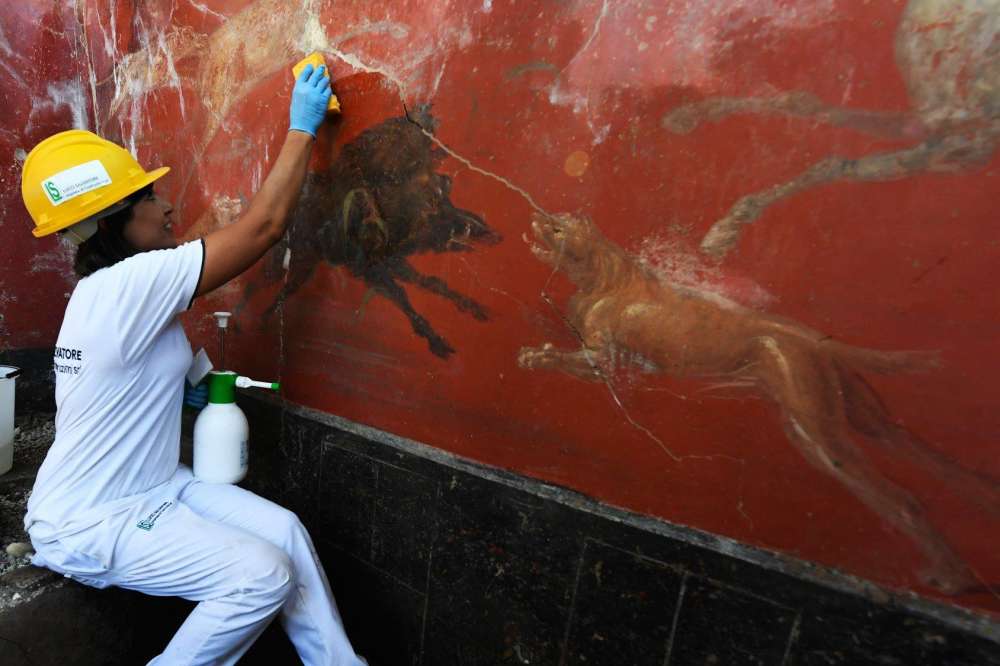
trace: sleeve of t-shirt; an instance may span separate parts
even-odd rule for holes
[[[190,308],[204,268],[204,242],[199,239],[171,249],[143,252],[125,260],[113,268],[118,269],[118,301],[114,309],[119,318],[118,329],[122,360],[127,364],[142,356],[160,333],[183,311]]]

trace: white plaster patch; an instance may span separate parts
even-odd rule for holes
[[[338,35],[337,40],[340,44],[359,36],[375,34],[387,35],[392,38],[398,40],[407,39],[410,35],[410,29],[408,25],[398,22],[386,20],[374,22],[369,21],[366,19],[351,31]]]
[[[302,52],[307,54],[317,50],[326,50],[330,45],[330,41],[325,30],[320,22],[318,15],[313,13],[308,15],[303,28],[302,35],[299,40],[298,47]]]
[[[235,222],[242,212],[243,207],[241,201],[237,198],[226,196],[218,196],[213,199],[211,206],[213,216],[216,222],[215,228],[220,228],[226,226]]]
[[[749,280],[742,280],[736,289],[716,265],[707,263],[700,254],[692,251],[682,243],[667,237],[653,235],[642,240],[636,257],[639,263],[664,283],[676,288],[684,288],[698,296],[728,309],[737,309],[743,306],[760,309],[774,302],[774,297],[758,284]]]
[[[600,107],[592,102],[597,91],[623,87],[650,89],[659,86],[687,86],[714,92],[724,84],[714,67],[718,54],[729,47],[728,37],[734,21],[753,25],[757,33],[764,35],[770,31],[800,28],[832,20],[836,17],[835,0],[818,0],[808,3],[791,3],[784,0],[730,0],[726,2],[706,2],[702,0],[680,0],[668,3],[650,3],[645,0],[605,0],[595,12],[595,3],[576,3],[557,18],[560,24],[575,22],[584,26],[579,49],[566,63],[550,87],[548,98],[551,104],[570,108],[584,119],[597,144],[603,139],[600,130],[620,115],[617,109]]]
[[[77,79],[47,84],[46,98],[32,98],[32,107],[24,133],[29,133],[33,127],[34,119],[40,111],[52,111],[63,107],[68,108],[71,114],[73,129],[88,129],[87,98],[82,82]]]

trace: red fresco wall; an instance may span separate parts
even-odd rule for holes
[[[34,2],[13,4],[0,10],[0,107],[3,119],[0,129],[0,350],[53,346],[67,299],[75,282],[72,271],[72,252],[54,238],[36,239],[30,234],[30,219],[22,204],[20,189],[21,164],[32,146],[53,133],[69,128],[91,126],[93,108],[86,85],[86,65],[75,11],[66,3]]]
[[[187,323],[193,340],[216,350],[209,312],[226,308],[238,312],[227,365],[261,379],[281,379],[287,399],[539,479],[577,489],[609,503],[835,567],[876,582],[995,612],[1000,571],[997,549],[1000,412],[995,210],[1000,129],[1000,0],[781,1],[395,2],[149,0],[132,9],[96,0],[59,13],[46,2],[4,12],[3,85],[18,100],[1,142],[7,154],[77,121],[133,149],[147,166],[171,165],[160,190],[172,200],[186,238],[198,236],[236,219],[264,178],[286,131],[291,64],[315,48],[326,55],[345,114],[323,128],[294,226],[286,241],[243,278],[200,300]],[[32,241],[14,191],[18,169],[7,157],[4,175],[4,248],[16,258],[0,272],[14,347],[52,341],[61,305],[30,267],[57,247]],[[71,51],[85,107],[47,102],[44,69],[55,40]]]

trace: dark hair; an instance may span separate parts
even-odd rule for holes
[[[153,185],[151,184],[125,197],[126,207],[100,220],[97,232],[77,247],[73,270],[79,278],[83,278],[136,254],[140,251],[126,240],[123,233],[124,228],[134,215],[133,206],[152,192]]]

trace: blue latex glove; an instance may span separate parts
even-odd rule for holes
[[[290,129],[305,132],[315,137],[318,129],[326,117],[328,103],[332,95],[329,78],[325,71],[325,66],[320,66],[317,70],[310,64],[305,67],[297,80],[293,89],[290,110]]]
[[[184,383],[184,405],[200,410],[206,406],[208,402],[209,389],[207,381],[202,381],[196,386],[192,387],[185,378]]]

